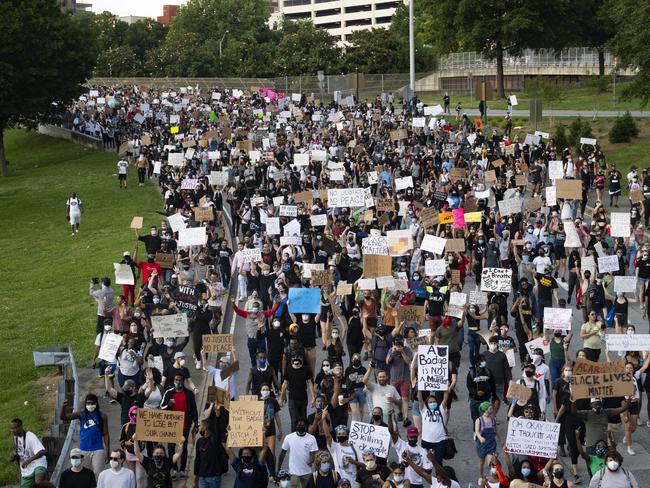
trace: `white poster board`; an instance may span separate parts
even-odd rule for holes
[[[207,238],[206,227],[198,227],[194,228],[179,229],[178,247],[196,246],[201,246],[207,244]]]
[[[100,359],[107,362],[112,363],[116,360],[116,355],[119,348],[122,342],[123,336],[119,334],[110,333],[106,335],[106,337],[101,345],[98,357]]]
[[[448,346],[440,345],[418,345],[418,352],[417,364],[418,372],[418,391],[445,391],[448,389],[449,367]]]
[[[572,309],[553,308],[549,307],[544,307],[544,314],[543,325],[545,329],[566,330],[571,330]]]
[[[617,255],[613,255],[611,256],[604,256],[598,258],[598,267],[599,273],[605,273],[619,271],[619,261]]]
[[[186,314],[180,313],[179,314],[155,316],[151,316],[151,320],[154,336],[154,338],[159,338],[184,337],[188,335],[188,319]]]
[[[337,208],[347,207],[354,208],[363,207],[366,205],[365,194],[365,188],[349,188],[347,189],[328,189],[328,206],[331,208]]]
[[[650,349],[650,334],[635,334],[631,335],[623,334],[608,333],[605,337],[606,346],[608,351],[639,351],[643,352]]]
[[[135,279],[133,274],[132,269],[128,264],[117,263],[113,263],[115,275],[115,284],[122,285],[135,285]]]
[[[511,289],[512,275],[512,269],[498,268],[483,268],[481,278],[481,291],[486,292],[493,292],[510,293]]]
[[[512,454],[542,457],[543,458],[553,458],[557,457],[558,442],[560,431],[560,424],[553,422],[539,421],[522,418],[511,417],[508,422],[508,426],[506,442],[506,451]]]
[[[372,452],[376,456],[386,458],[388,455],[390,443],[390,435],[387,427],[370,424],[352,420],[350,427],[349,442],[360,453]]]
[[[614,276],[614,291],[618,293],[635,293],[637,286],[637,276]]]

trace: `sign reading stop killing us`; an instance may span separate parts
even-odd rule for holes
[[[365,423],[352,420],[350,428],[349,442],[361,453],[371,452],[380,457],[388,457],[390,441],[390,436],[387,427]]]
[[[417,361],[418,373],[418,391],[445,391],[448,389],[449,367],[448,346],[436,345],[420,345],[418,348],[418,357]]]

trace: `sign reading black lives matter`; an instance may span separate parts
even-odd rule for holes
[[[498,268],[483,268],[481,278],[481,291],[486,292],[508,293],[511,291],[512,273],[512,269]]]
[[[449,367],[448,346],[436,345],[420,345],[418,348],[418,359],[417,363],[418,369],[418,391],[445,391],[448,389]]]
[[[178,289],[175,295],[176,304],[180,310],[190,316],[194,315],[198,307],[199,291],[193,286],[183,285],[179,285]]]

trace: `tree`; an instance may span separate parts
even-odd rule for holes
[[[650,99],[650,38],[648,28],[650,21],[650,10],[647,5],[629,0],[617,0],[611,2],[608,6],[614,25],[616,34],[608,45],[619,59],[621,68],[631,68],[637,70],[633,80],[624,90],[624,97],[629,98],[637,95],[641,100],[641,105],[645,106]]]
[[[356,68],[362,73],[387,73],[400,72],[408,69],[408,58],[402,59],[395,54],[401,50],[399,38],[393,30],[381,28],[375,28],[368,31],[354,31],[347,39],[349,45],[346,49],[343,62],[349,72]]]
[[[126,77],[135,76],[140,73],[140,64],[133,49],[128,44],[104,51],[97,56],[95,76],[120,77]]]
[[[435,53],[429,43],[429,37],[428,30],[438,27],[434,24],[429,14],[431,0],[416,0],[414,7],[415,47],[415,68],[417,72],[430,71],[435,68]],[[409,15],[408,6],[404,5],[400,5],[396,10],[391,20],[391,24],[389,30],[394,33],[397,39],[398,43],[397,49],[393,55],[397,67],[399,72],[406,72],[409,68]]]
[[[20,124],[34,125],[40,121],[45,121],[64,110],[68,103],[83,92],[82,84],[89,76],[92,71],[94,60],[92,49],[85,41],[83,29],[66,14],[62,13],[58,3],[52,0],[31,0],[27,2],[16,0],[0,0],[0,30],[3,34],[3,41],[0,45],[0,138],[0,166],[3,177],[9,174],[3,139],[5,129]]]
[[[311,20],[289,21],[284,20],[282,30],[282,36],[275,53],[276,74],[284,76],[289,75],[314,74],[319,70],[332,73],[338,67],[342,51],[336,46],[336,39],[327,32],[314,26]]]
[[[582,45],[595,48],[598,52],[599,72],[599,76],[605,76],[605,48],[608,41],[613,37],[615,33],[612,22],[610,18],[610,10],[607,5],[605,0],[583,0],[580,4],[580,8],[576,10],[576,14],[581,17],[578,23],[580,30],[579,36]]]
[[[504,54],[516,55],[526,48],[535,49],[549,48],[558,49],[572,45],[577,33],[575,3],[570,0],[532,0],[524,2],[517,0],[496,0],[489,2],[477,2],[473,0],[438,0],[429,2],[423,14],[425,24],[435,27],[426,30],[430,41],[439,53],[444,54],[460,50],[475,50],[496,61],[497,69],[497,90],[499,98],[505,98],[504,79]]]

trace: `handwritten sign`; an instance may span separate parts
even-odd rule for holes
[[[605,273],[619,271],[619,261],[617,255],[613,255],[611,256],[604,256],[598,258],[598,269],[600,273]]]
[[[110,333],[107,334],[102,343],[99,351],[98,358],[104,361],[111,363],[115,361],[117,352],[122,342],[123,337],[119,334]]]
[[[135,280],[131,266],[127,264],[113,263],[115,275],[115,284],[130,285],[135,285]]]
[[[488,302],[488,298],[487,293],[477,290],[473,290],[475,291],[470,291],[469,296],[469,303],[472,305],[486,305]]]
[[[197,222],[210,221],[214,218],[213,215],[213,211],[212,207],[193,207],[194,217]]]
[[[545,329],[567,330],[571,329],[572,310],[568,309],[545,307],[544,310],[544,317],[543,324]]]
[[[425,274],[428,276],[441,276],[446,273],[447,265],[446,261],[442,259],[437,260],[425,260]]]
[[[391,275],[392,265],[392,259],[390,256],[382,255],[364,254],[363,259],[363,276],[366,278],[373,278]]]
[[[184,337],[188,335],[188,320],[187,315],[183,313],[178,314],[155,316],[151,317],[152,326],[154,334],[154,338],[161,338]]]
[[[353,283],[342,282],[340,281],[337,286],[336,295],[345,296],[352,294]]]
[[[532,389],[527,386],[511,380],[509,384],[507,393],[506,397],[511,400],[511,399],[516,398],[523,402],[527,402],[531,398],[532,394]]]
[[[175,299],[177,307],[182,311],[192,316],[196,311],[198,307],[199,291],[195,286],[185,285],[179,285],[179,286],[175,294]]]
[[[531,420],[522,418],[511,417],[508,422],[508,426],[506,442],[506,451],[512,454],[534,456],[546,458],[555,458],[557,454],[558,441],[560,432],[560,423]]]
[[[534,354],[534,350],[538,348],[542,350],[544,354],[550,354],[550,342],[542,337],[540,337],[526,343],[525,344],[526,349],[530,357]]]
[[[398,315],[400,321],[420,323],[424,321],[425,315],[425,306],[408,305],[406,306],[402,306],[398,308]]]
[[[371,452],[380,457],[388,457],[390,441],[390,436],[387,427],[369,424],[353,420],[350,427],[349,441],[355,449],[362,453]]]
[[[606,346],[609,351],[647,351],[650,347],[650,334],[636,334],[632,335],[622,334],[607,334],[605,337]]]
[[[179,233],[178,243],[178,247],[199,246],[205,245],[207,241],[206,227],[198,227],[194,228],[181,229],[177,232]]]
[[[366,206],[365,192],[365,188],[348,188],[344,189],[327,189],[328,205],[331,208],[351,207],[352,208],[362,207]]]
[[[481,291],[488,292],[510,293],[511,289],[512,273],[512,269],[496,268],[483,268],[481,278]]]
[[[510,198],[502,200],[498,202],[499,206],[499,211],[502,216],[506,216],[517,213],[521,212],[521,208],[522,202],[521,198],[515,197],[514,198]]]
[[[209,403],[216,403],[222,405],[229,410],[230,406],[230,395],[228,391],[224,389],[214,386],[208,386],[207,401]]]
[[[622,293],[635,293],[637,286],[637,276],[614,276],[614,291]]]
[[[261,248],[244,248],[242,251],[242,256],[244,263],[249,263],[260,262],[262,259],[261,252]]]
[[[159,265],[164,269],[173,269],[173,253],[157,252],[155,256],[155,262]]]
[[[370,237],[366,237],[362,239],[362,251],[364,255],[377,255],[388,256],[389,249],[388,248],[388,238],[385,236],[372,236]]]
[[[418,391],[446,391],[448,387],[449,369],[448,346],[438,345],[420,345],[418,348],[418,356],[417,360],[418,368]]]
[[[623,372],[612,372],[608,373],[574,375],[570,377],[570,387],[572,400],[597,397],[600,398],[606,398],[626,396],[630,396],[634,394],[634,390],[633,377],[631,373]]]
[[[574,375],[591,374],[595,374],[615,372],[621,373],[625,371],[625,359],[615,362],[596,362],[585,359],[577,359],[572,370]]]
[[[142,229],[143,225],[143,217],[138,216],[134,216],[130,225],[130,228],[135,229]]]
[[[624,213],[622,212],[612,212],[610,216],[611,230],[611,237],[629,237],[631,230],[631,216],[629,212]]]
[[[264,402],[260,401],[234,401],[230,402],[227,447],[261,447],[264,443]]]
[[[582,198],[582,180],[564,179],[556,180],[556,198],[573,199],[578,199],[578,200]]]
[[[223,352],[230,352],[234,350],[233,343],[233,334],[202,334],[203,352],[209,354]]]
[[[185,413],[178,411],[138,408],[137,412],[136,431],[136,437],[138,441],[146,441],[164,443],[181,443],[183,436],[183,430]]]

